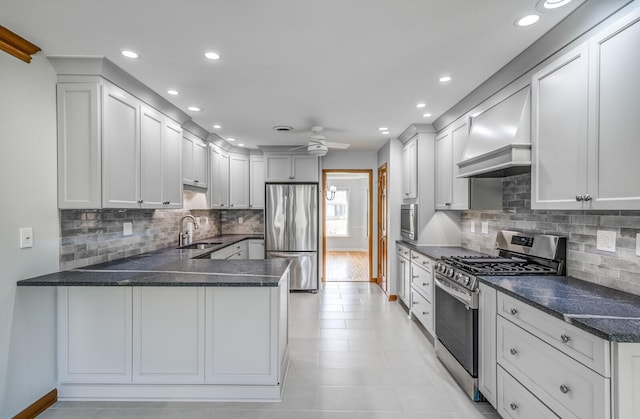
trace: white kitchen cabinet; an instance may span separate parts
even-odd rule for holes
[[[503,368],[497,367],[497,384],[498,382],[497,404],[496,409],[502,418],[509,419],[558,419],[558,416],[554,413],[508,373]]]
[[[410,250],[405,246],[397,244],[398,265],[397,282],[398,296],[402,302],[410,308],[411,307],[410,300],[411,278],[410,255]]]
[[[132,355],[131,351],[132,337],[132,295],[130,287],[59,287],[58,293],[58,376],[60,383],[132,383]]]
[[[133,295],[133,383],[163,383],[167,382],[189,384],[204,382],[204,355],[203,351],[205,326],[204,327],[205,310],[204,303],[205,291],[204,287],[134,287]]]
[[[233,209],[244,209],[249,208],[249,191],[250,187],[249,170],[249,155],[236,153],[229,153],[229,207]]]
[[[71,208],[101,208],[101,179],[102,167],[101,124],[100,111],[102,107],[102,85],[95,83],[58,83],[57,88],[58,142],[58,205],[60,209]]]
[[[265,259],[265,247],[264,240],[258,239],[252,239],[248,241],[248,259]]]
[[[403,165],[402,178],[402,191],[403,199],[413,199],[417,198],[418,184],[418,165],[417,161],[418,155],[418,141],[417,143],[418,136],[416,135],[403,145],[402,160]]]
[[[249,194],[249,209],[264,209],[265,193],[265,170],[264,157],[261,155],[252,155],[250,157],[250,168],[249,173],[250,177]]]
[[[213,259],[247,259],[249,251],[247,240],[244,240],[225,247],[217,251],[211,253],[210,258]]]
[[[204,188],[208,188],[207,175],[207,168],[208,152],[206,143],[199,139],[192,136],[188,136],[186,133],[182,140],[182,178],[183,184]]]
[[[483,283],[479,284],[478,329],[478,386],[481,393],[494,408],[498,409],[497,387],[496,336],[497,294],[495,289]]]
[[[533,100],[533,125],[532,149],[534,158],[532,168],[532,209],[604,209],[625,210],[640,209],[640,191],[635,180],[640,177],[640,167],[636,162],[640,149],[636,134],[640,128],[637,110],[640,106],[640,95],[630,92],[640,92],[640,52],[637,47],[640,43],[640,11],[636,10],[595,35],[588,41],[549,64],[534,75],[532,80]]]
[[[457,163],[461,161],[468,141],[468,123],[465,119],[462,123],[458,123],[436,137],[436,197],[435,208],[441,210],[464,210],[469,209],[469,179],[465,178],[457,178],[458,174],[458,168]]]
[[[318,156],[303,154],[282,154],[264,153],[266,182],[285,182],[289,181],[298,182],[318,182],[319,176]]]
[[[640,403],[638,403],[638,394],[640,394],[640,344],[636,343],[623,343],[617,342],[612,344],[612,362],[616,372],[612,377],[612,386],[613,390],[612,399],[614,416],[616,419],[633,418],[640,418]]]
[[[229,208],[229,154],[222,149],[212,144],[210,146],[210,163],[211,165],[209,187],[211,204],[211,208]]]
[[[183,187],[181,169],[181,158],[177,158],[181,152],[181,148],[182,128],[176,123],[165,117],[162,141],[162,208],[167,208],[180,209],[183,205]]]
[[[410,278],[411,300],[411,312],[432,336],[435,336],[435,313],[434,306],[435,302],[433,297],[434,293],[433,272],[433,261],[426,256],[411,249],[410,254]]]

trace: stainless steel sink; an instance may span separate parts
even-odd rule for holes
[[[201,250],[206,249],[213,246],[222,244],[222,242],[198,242],[200,243],[195,243],[178,247],[178,249],[187,250]]]

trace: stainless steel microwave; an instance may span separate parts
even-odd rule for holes
[[[401,207],[401,236],[405,239],[413,241],[417,241],[418,237],[417,236],[418,231],[417,230],[417,204],[403,204]]]

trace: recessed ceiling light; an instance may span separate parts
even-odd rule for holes
[[[202,108],[201,108],[197,106],[190,106],[187,108],[189,111],[198,112],[202,111]]]
[[[424,113],[422,116],[426,118],[430,117],[433,115],[430,113]]]
[[[553,9],[561,7],[571,2],[571,0],[547,0],[543,2],[543,7],[547,9]]]
[[[381,127],[377,129],[382,132],[383,131],[388,131],[388,128],[386,127]]]
[[[416,108],[422,108],[426,107],[426,104],[424,103],[418,103],[417,105],[416,103]]]
[[[448,82],[452,80],[452,77],[450,76],[443,76],[438,79],[440,83],[443,83]]]
[[[239,143],[238,146],[243,147],[244,147],[244,144],[243,143]]]
[[[213,125],[213,128],[216,129],[220,129],[221,127],[221,125],[217,124]]]
[[[121,53],[124,57],[135,59],[139,57],[139,56],[136,52],[129,50],[122,50]]]
[[[381,134],[386,135],[390,134],[390,132],[388,131],[384,131],[382,132],[381,133]]]
[[[523,27],[529,26],[534,24],[540,19],[539,15],[533,14],[531,14],[518,19],[515,23],[516,26]]]
[[[167,91],[168,94],[173,95],[177,95],[180,93],[176,90],[171,89]]]
[[[220,55],[218,53],[214,52],[207,52],[204,54],[206,58],[212,60],[216,60],[220,59]]]
[[[234,138],[227,138],[227,141],[232,142],[236,141],[236,139]]]

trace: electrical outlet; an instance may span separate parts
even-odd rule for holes
[[[132,222],[127,222],[123,223],[123,236],[128,236],[132,235]]]
[[[32,228],[20,228],[19,233],[20,231],[20,248],[29,248],[33,247],[33,233]]]
[[[475,233],[475,221],[471,221],[470,224],[470,231],[471,233]]]
[[[195,217],[196,221],[196,222],[199,226],[201,223],[201,217]]]
[[[238,223],[241,224],[242,224],[244,220],[243,221],[243,217],[238,217]]]
[[[640,233],[636,234],[636,255],[639,256],[640,256]]]
[[[483,221],[481,225],[482,233],[484,234],[488,234],[489,230],[489,222],[487,221]]]
[[[616,252],[616,232],[612,231],[597,230],[597,241],[596,246],[598,250],[610,252]]]

